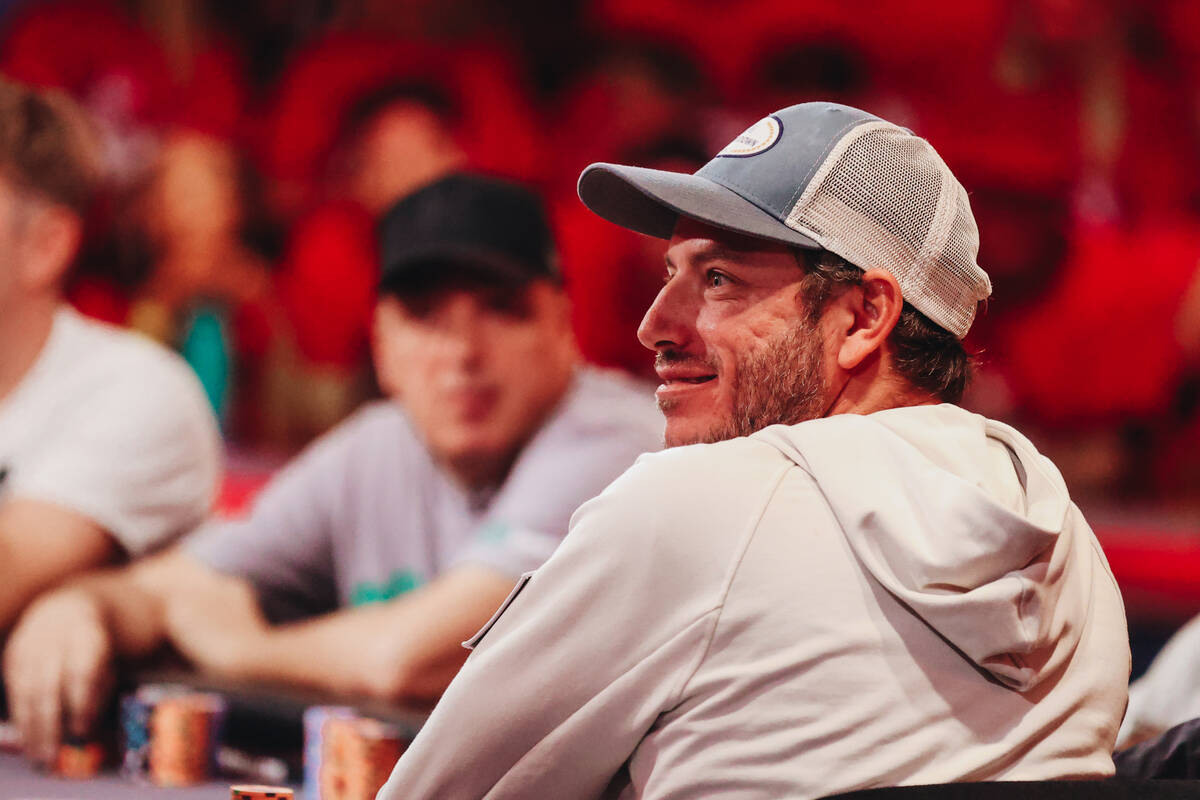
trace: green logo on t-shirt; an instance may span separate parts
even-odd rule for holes
[[[351,605],[356,607],[368,604],[387,601],[412,590],[418,587],[423,583],[423,578],[411,570],[404,569],[393,572],[386,583],[376,583],[365,581],[357,584],[351,592],[350,601]]]
[[[499,521],[490,521],[481,527],[476,534],[478,540],[491,544],[497,544],[504,541],[508,536],[511,528],[506,524]]]

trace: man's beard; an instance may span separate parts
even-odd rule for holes
[[[669,447],[699,443],[711,443],[748,435],[774,424],[792,424],[819,417],[824,411],[827,389],[823,376],[822,342],[814,324],[805,319],[794,327],[771,341],[763,348],[740,359],[736,366],[736,374],[732,377],[733,407],[730,417],[719,422],[704,434],[688,439],[666,439]],[[686,362],[687,358],[668,351],[658,354],[658,363]],[[670,410],[670,404],[659,404],[664,413]],[[716,364],[707,364],[715,372]]]

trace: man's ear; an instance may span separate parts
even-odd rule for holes
[[[864,272],[861,284],[842,293],[833,303],[840,305],[846,326],[843,339],[837,354],[838,367],[848,371],[857,368],[872,354],[879,351],[897,323],[903,307],[903,301],[899,285],[893,275],[885,270],[874,268]]]
[[[27,288],[38,291],[57,288],[62,281],[76,254],[82,234],[82,222],[77,214],[65,207],[51,204],[38,204],[30,210],[20,242],[21,254],[21,278]]]

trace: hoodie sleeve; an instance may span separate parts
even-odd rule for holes
[[[602,793],[662,712],[674,705],[703,656],[713,633],[737,555],[753,530],[755,497],[733,503],[712,485],[720,479],[702,448],[683,448],[644,457],[602,494],[577,510],[564,544],[521,590],[486,633],[379,795],[380,800],[444,797],[588,797]],[[781,458],[772,462],[782,475]]]

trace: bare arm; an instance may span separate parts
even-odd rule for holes
[[[270,628],[258,613],[252,595],[232,585],[213,585],[207,590],[219,592],[221,612],[214,614],[216,594],[212,603],[173,602],[167,616],[172,639],[181,650],[203,668],[234,677],[300,684],[342,693],[368,695],[396,701],[435,701],[457,672],[468,654],[460,645],[486,622],[514,586],[512,578],[481,566],[463,566],[451,570],[424,587],[386,603],[339,611],[310,621]]]
[[[0,631],[10,628],[24,608],[41,592],[82,571],[109,563],[118,556],[118,547],[110,536],[96,524],[82,515],[48,503],[33,500],[13,499],[0,506],[0,564],[4,564],[4,579],[0,584]]]
[[[110,569],[83,575],[39,596],[19,619],[4,649],[3,669],[10,709],[29,756],[44,762],[52,758],[60,738],[63,719],[74,734],[86,735],[111,686],[114,659],[119,656],[136,657],[152,651],[165,637],[164,615],[165,599],[175,587],[189,586],[208,580],[208,568],[179,551],[170,551],[124,568]]]

